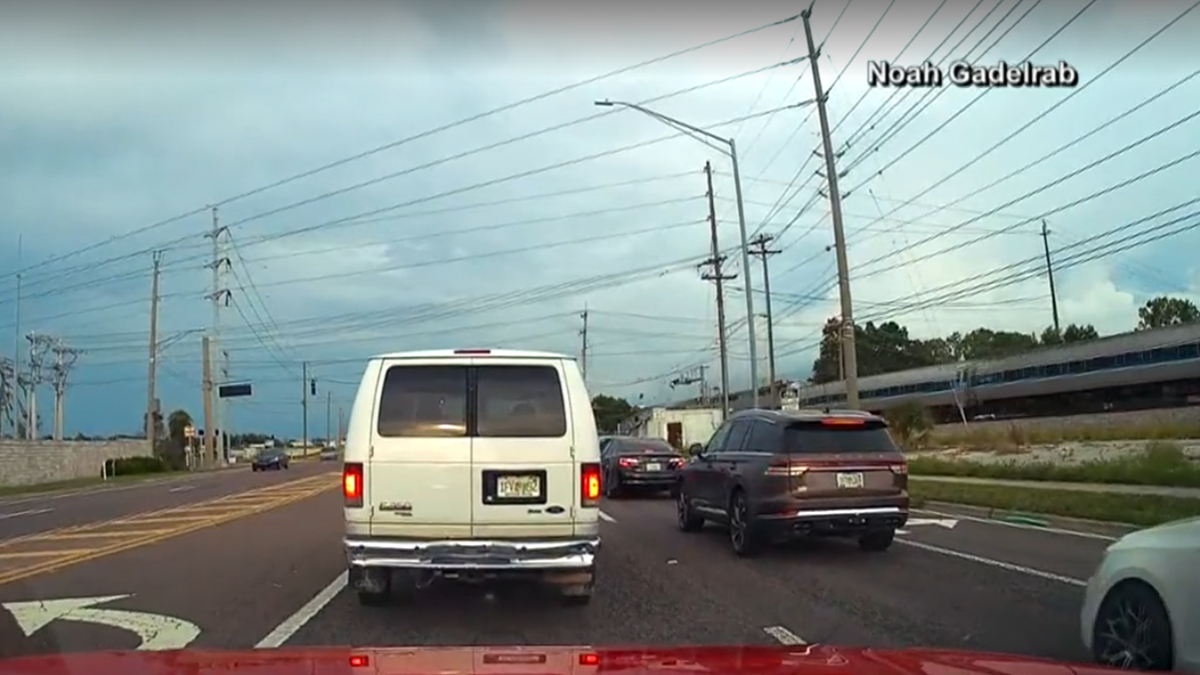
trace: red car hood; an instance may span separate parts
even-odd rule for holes
[[[1070,664],[1036,658],[978,652],[915,649],[881,650],[812,645],[793,647],[694,647],[672,648],[501,647],[432,647],[371,649],[343,648],[291,648],[274,650],[81,653],[0,660],[0,675],[228,675],[247,673],[262,675],[589,675],[610,672],[625,675],[694,675],[700,673],[775,675],[801,673],[808,675],[1106,675],[1117,671],[1097,666]]]

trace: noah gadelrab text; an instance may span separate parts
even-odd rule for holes
[[[1064,60],[1055,65],[1025,62],[1014,64],[1001,61],[993,65],[978,65],[963,61],[954,62],[944,69],[928,61],[922,64],[905,66],[895,65],[887,61],[869,61],[867,69],[868,85],[874,87],[891,87],[930,88],[941,87],[948,83],[960,87],[1005,87],[1024,88],[1047,87],[1075,87],[1079,82],[1079,72]]]

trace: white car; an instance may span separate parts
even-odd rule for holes
[[[595,583],[595,561],[599,545],[600,464],[598,435],[587,389],[573,357],[539,352],[474,349],[399,353],[374,358],[368,363],[354,400],[344,450],[343,483],[346,551],[350,583],[363,604],[378,604],[393,596],[405,596],[441,577],[474,582],[531,577],[556,586],[569,605],[589,602]]]
[[[1088,581],[1081,616],[1082,641],[1099,663],[1120,668],[1198,673],[1200,666],[1200,518],[1192,518],[1130,533],[1109,546],[1099,567]]]

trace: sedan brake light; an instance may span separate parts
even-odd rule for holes
[[[899,464],[894,464],[889,467],[891,471],[895,474],[900,475],[907,475],[908,471],[907,462],[902,462]]]
[[[348,463],[344,465],[342,481],[345,508],[361,508],[363,504],[363,465],[359,463]]]
[[[634,457],[622,457],[618,459],[619,465],[623,468],[628,468],[635,467],[639,465],[639,460]]]

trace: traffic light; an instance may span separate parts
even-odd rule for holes
[[[316,379],[312,378],[310,381],[310,395],[316,396],[317,392]]]

